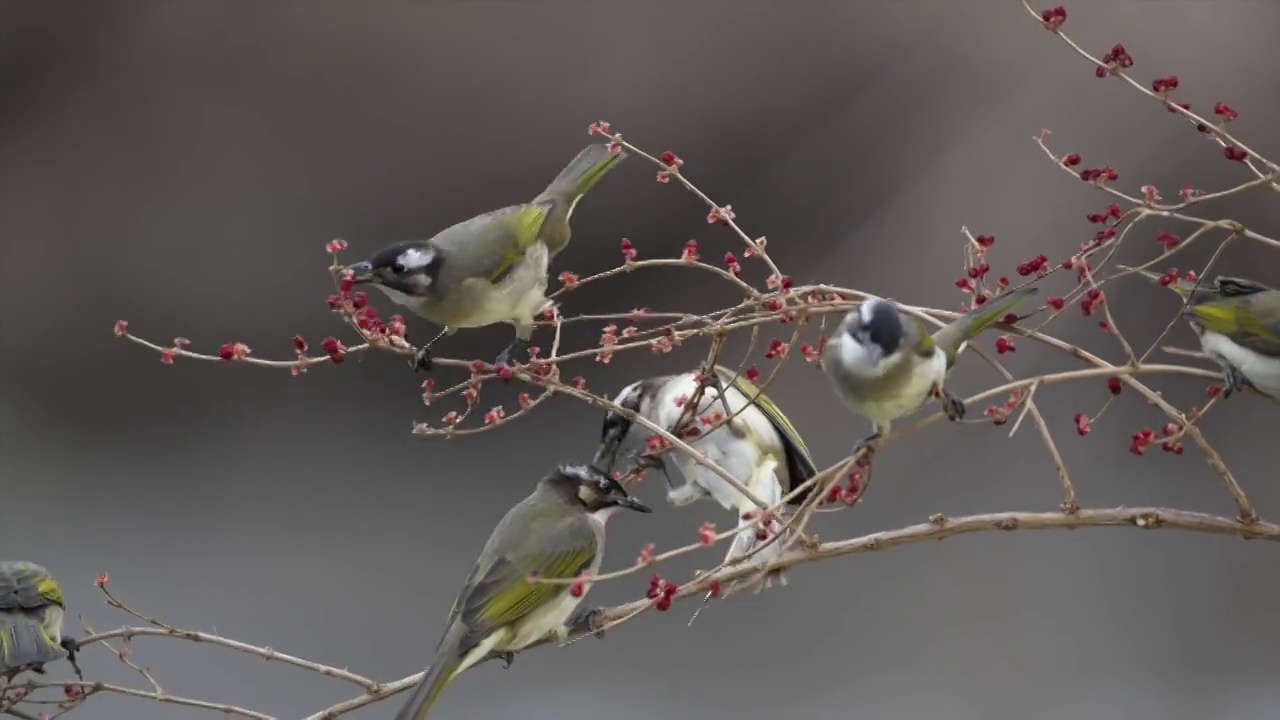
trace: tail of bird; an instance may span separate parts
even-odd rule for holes
[[[1188,298],[1195,288],[1195,284],[1178,277],[1165,286],[1172,290],[1184,299]],[[1147,270],[1138,269],[1122,265],[1115,266],[1121,270],[1130,271],[1158,284],[1162,284],[1160,281],[1163,275]]]
[[[458,645],[466,629],[461,623],[454,623],[439,645],[434,659],[423,678],[414,689],[412,695],[395,716],[395,720],[425,720],[430,709],[440,694],[460,668],[463,659],[458,652]]]
[[[743,495],[739,509],[739,530],[730,545],[723,562],[726,566],[753,551],[763,541],[758,539],[760,527],[753,524],[760,509]],[[759,461],[747,486],[766,506],[772,507],[781,501],[783,494],[781,484],[776,474],[780,462],[774,455],[768,454]],[[784,548],[783,538],[779,538],[755,554],[748,562],[764,564],[773,560]],[[785,569],[780,568],[768,572],[754,582],[755,591],[772,586],[774,579],[783,585],[787,584]],[[689,621],[690,627],[706,607],[714,595],[714,591],[709,591]],[[731,589],[737,582],[730,584]]]
[[[1005,315],[1024,300],[1038,293],[1039,289],[1035,287],[1025,287],[992,297],[981,305],[973,308],[965,314],[967,337],[972,338]]]
[[[1000,320],[1014,307],[1027,298],[1038,293],[1039,289],[1035,287],[1025,287],[992,297],[982,304],[975,306],[959,318],[936,332],[932,337],[935,345],[941,348],[947,353],[948,367],[952,365],[967,342],[976,336],[992,324]]]
[[[626,152],[622,150],[610,151],[608,144],[594,144],[586,147],[563,169],[534,202],[550,200],[570,207],[615,165],[627,157]]]
[[[42,625],[40,614],[36,612],[17,610],[7,610],[0,613],[0,673],[5,673],[31,666],[38,666],[61,659],[66,655],[59,643],[59,639],[51,638]]]

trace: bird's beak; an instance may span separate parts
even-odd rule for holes
[[[637,500],[630,495],[616,498],[616,504],[621,507],[631,510],[643,513],[652,513],[652,509]]]
[[[612,428],[599,447],[592,462],[592,466],[603,470],[605,474],[611,474],[617,461],[617,455],[621,445],[622,433]]]
[[[362,261],[349,266],[345,269],[352,273],[352,279],[354,283],[359,284],[368,283],[373,279],[371,262],[366,261]]]

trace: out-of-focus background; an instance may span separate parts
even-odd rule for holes
[[[645,149],[680,153],[688,175],[735,211],[797,282],[831,281],[921,304],[956,308],[962,225],[996,236],[997,273],[1038,254],[1061,259],[1094,231],[1083,219],[1109,199],[1052,166],[1031,138],[1048,126],[1054,150],[1118,168],[1126,192],[1151,182],[1170,198],[1185,184],[1212,191],[1248,179],[1217,147],[1118,81],[1103,81],[1014,2],[198,2],[0,3],[0,344],[0,555],[44,562],[64,582],[69,607],[101,630],[129,620],[102,605],[92,580],[104,570],[125,600],[182,627],[207,629],[389,681],[426,663],[458,586],[496,520],[557,462],[588,459],[598,436],[598,413],[564,398],[501,431],[450,441],[412,437],[409,427],[457,405],[422,407],[417,376],[383,353],[293,378],[288,373],[181,361],[174,367],[110,334],[114,320],[160,342],[185,335],[200,351],[243,340],[260,356],[290,357],[289,337],[347,336],[323,303],[331,287],[324,242],[345,237],[356,255],[534,195],[585,142],[587,122],[604,118]],[[691,603],[644,616],[607,637],[476,669],[452,684],[433,718],[803,718],[1231,720],[1271,716],[1280,702],[1280,552],[1271,544],[1172,532],[1088,531],[977,535],[801,567],[787,589],[719,604],[686,629]],[[1241,111],[1238,133],[1274,156],[1280,105],[1274,2],[1071,2],[1067,31],[1094,52],[1123,41],[1141,79],[1177,73],[1180,97],[1203,109],[1222,99]],[[1034,432],[941,423],[882,454],[865,505],[817,521],[828,540],[918,522],[930,514],[1057,507],[1057,481]],[[1108,395],[1101,381],[1039,391],[1085,505],[1156,504],[1234,514],[1229,497],[1198,453],[1129,455],[1128,434],[1164,419],[1127,393],[1084,440],[1072,433],[1071,415],[1096,410]],[[556,266],[585,274],[615,265],[623,235],[646,257],[673,256],[693,237],[708,258],[741,249],[727,229],[706,225],[700,203],[633,158],[608,176],[576,211],[573,244]],[[139,638],[132,652],[172,692],[295,719],[359,692],[352,686],[210,646]],[[1266,517],[1280,517],[1276,406],[1246,394],[1202,423]],[[565,312],[716,308],[736,301],[729,289],[679,271],[638,273],[566,296]],[[830,396],[821,373],[794,360],[773,391],[825,466],[867,430]],[[701,521],[732,522],[715,504],[668,508],[657,477],[636,490],[657,512],[615,522],[606,565],[627,565],[646,541],[664,548],[690,541]],[[1118,324],[1137,345],[1151,341],[1177,309],[1172,294],[1126,280],[1108,289]],[[687,368],[702,347],[664,357],[636,353],[565,369],[612,393],[641,373]],[[101,695],[76,714],[94,720],[187,720],[207,712]],[[1275,195],[1260,193],[1207,208],[1275,233],[1280,221]],[[1240,241],[1220,269],[1280,284],[1277,256]],[[438,346],[443,355],[490,358],[509,338],[506,327],[460,333]],[[1122,357],[1092,319],[1072,312],[1054,327],[1110,358]],[[98,646],[81,659],[91,677],[129,684],[140,679]],[[1072,365],[1026,341],[1009,362],[1018,373]],[[1183,407],[1203,402],[1205,382],[1163,377],[1150,381]],[[1133,233],[1120,259],[1139,262],[1160,251],[1153,222]],[[597,586],[589,600],[610,603],[640,596],[645,576]],[[954,380],[966,395],[999,378],[972,356]],[[720,548],[661,570],[677,579],[720,558]],[[1186,270],[1208,259],[1208,243],[1171,263]],[[404,695],[350,716],[390,717]],[[583,325],[566,342],[589,346],[601,328]],[[410,319],[418,339],[432,328]]]

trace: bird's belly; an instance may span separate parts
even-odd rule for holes
[[[899,379],[884,378],[856,381],[850,384],[845,394],[848,401],[860,412],[874,421],[887,422],[911,413],[920,407],[929,396],[936,382],[935,374],[931,370],[930,366],[921,364]]]
[[[746,439],[731,435],[728,428],[721,428],[690,446],[698,450],[744,485],[749,487],[756,470],[762,459],[756,449]],[[696,483],[709,493],[714,500],[727,510],[742,511],[756,506],[740,492],[709,468],[695,463],[684,454],[680,454],[679,467],[686,480]],[[758,496],[767,496],[773,493],[764,493],[751,489]],[[782,473],[786,471],[781,466],[775,472]]]
[[[545,297],[545,286],[534,283],[521,287],[505,286],[476,282],[468,285],[465,292],[459,292],[457,300],[439,303],[424,303],[418,314],[437,324],[458,328],[476,328],[498,323],[513,323],[526,321],[535,317],[549,301]]]
[[[1280,401],[1280,359],[1266,356],[1232,342],[1224,336],[1214,333],[1206,332],[1202,337],[1202,345],[1206,353],[1222,360],[1237,368],[1260,392]]]

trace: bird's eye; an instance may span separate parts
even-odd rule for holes
[[[403,275],[406,271],[405,266],[397,262],[391,266],[392,272],[397,275]]]

